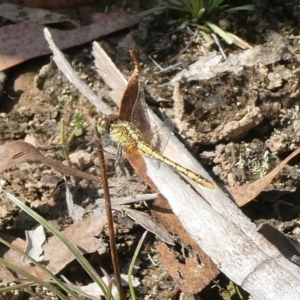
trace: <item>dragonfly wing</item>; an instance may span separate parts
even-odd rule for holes
[[[154,149],[160,153],[163,154],[164,151],[173,132],[174,126],[174,124],[170,118],[167,118],[160,126],[156,126],[153,130],[153,136],[151,144]],[[155,167],[159,170],[160,163],[158,160]]]
[[[148,114],[147,110],[148,108],[147,104],[145,100],[144,87],[141,85],[139,85],[139,89],[138,93],[137,98],[133,107],[131,117],[131,121],[134,125],[142,134],[144,141],[150,144],[153,136],[153,131],[152,133],[151,125]]]
[[[169,118],[166,118],[160,126],[155,126],[157,127],[153,130],[154,132],[152,142],[152,146],[159,152],[160,152],[162,155],[172,134],[174,129],[174,125],[173,121]]]
[[[174,125],[171,119],[167,118],[162,125],[158,126],[153,125],[150,121],[147,110],[148,106],[145,100],[144,87],[140,84],[138,93],[137,98],[133,107],[131,118],[131,121],[135,126],[141,133],[144,141],[151,145],[154,149],[162,154],[174,129]],[[157,159],[156,162],[156,168],[159,169],[160,163]]]

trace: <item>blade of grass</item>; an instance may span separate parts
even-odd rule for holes
[[[251,45],[244,41],[242,39],[235,35],[229,32],[226,32],[234,39],[233,43],[242,49],[251,49],[252,47]]]
[[[199,32],[207,43],[210,44],[212,44],[214,41],[212,37],[204,31],[203,30],[199,30]]]
[[[0,293],[11,292],[11,291],[24,289],[34,284],[33,282],[29,282],[31,283],[20,284],[16,284],[11,286],[5,287],[1,287],[0,289]]]
[[[219,27],[216,25],[210,22],[206,21],[205,24],[209,27],[217,34],[225,40],[228,44],[232,44],[234,40],[233,39],[233,38]]]
[[[108,300],[112,297],[112,292],[114,281],[112,278],[111,280],[109,280],[107,287],[108,287],[108,291],[107,296]],[[117,299],[119,300],[119,298]]]
[[[67,161],[70,166],[70,163],[68,149],[67,141],[66,136],[66,129],[64,119],[61,120],[60,132],[60,136],[62,147],[63,158],[67,160]]]
[[[255,8],[255,6],[250,4],[251,5],[246,5],[234,7],[232,8],[226,9],[222,12],[234,12],[244,10],[254,10]]]
[[[28,207],[21,201],[17,198],[11,194],[3,190],[4,194],[19,207],[23,210],[33,218],[40,224],[42,225],[60,239],[69,249],[74,255],[78,261],[86,271],[89,275],[99,286],[102,290],[104,294],[105,295],[107,291],[107,288],[105,284],[101,279],[95,272],[95,271],[89,263],[84,257],[77,247],[72,244],[66,237],[42,217]]]
[[[186,20],[178,27],[182,29],[186,27],[190,22],[190,20]]]
[[[10,248],[18,253],[23,256],[30,261],[35,265],[41,270],[49,276],[53,281],[55,283],[62,289],[67,293],[68,293],[74,297],[74,298],[79,300],[80,299],[68,286],[63,283],[53,274],[46,268],[41,264],[28,255],[24,252],[19,249],[13,245],[4,240],[5,239],[0,238],[0,242],[6,246]]]
[[[22,269],[11,263],[7,261],[0,257],[0,263],[2,264],[9,269],[24,276],[25,277],[37,284],[45,287],[54,294],[61,299],[66,300],[70,299],[69,298],[65,296],[56,288],[51,284],[44,280],[38,278]]]
[[[212,1],[208,0],[205,6],[205,7],[207,14],[209,14],[214,10],[220,6],[224,0],[210,0]]]
[[[136,297],[135,292],[133,287],[132,278],[133,271],[136,261],[138,255],[140,251],[142,245],[144,241],[148,231],[145,231],[140,240],[137,246],[131,261],[128,272],[128,283],[130,291],[131,299],[132,300],[136,300]]]

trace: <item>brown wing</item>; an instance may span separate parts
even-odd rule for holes
[[[133,108],[138,96],[139,88],[139,64],[137,56],[137,54],[134,50],[130,50],[129,52],[134,63],[134,71],[133,73],[128,81],[127,86],[122,98],[119,110],[119,118],[123,121],[127,121],[132,122],[131,117]]]
[[[136,101],[132,110],[131,121],[135,126],[142,134],[144,141],[151,145],[151,142],[153,138],[153,133],[149,119],[147,109],[147,105],[145,100],[144,89],[142,85],[140,83],[139,87],[138,94]]]
[[[147,109],[147,105],[145,99],[144,90],[143,86],[139,82],[139,63],[138,59],[137,54],[134,50],[130,50],[130,54],[133,61],[135,67],[134,71],[129,80],[125,91],[122,99],[119,111],[119,116],[120,120],[124,121],[128,121],[135,125],[136,128],[139,129],[142,134],[144,141],[153,146],[157,150],[162,152],[163,151],[172,132],[173,126],[170,120],[165,121],[164,124],[160,128],[152,127],[148,116]]]

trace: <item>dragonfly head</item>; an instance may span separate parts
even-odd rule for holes
[[[111,125],[116,123],[119,121],[119,117],[116,115],[110,114],[112,115],[109,115],[99,118],[97,123],[95,127],[101,137],[102,136],[106,134],[110,131]]]

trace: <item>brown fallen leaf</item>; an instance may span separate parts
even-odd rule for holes
[[[269,173],[263,177],[249,184],[234,187],[226,186],[225,187],[232,197],[237,204],[240,207],[250,202],[264,190],[285,166],[290,160],[300,153],[300,147],[299,147],[285,159],[275,168]]]
[[[166,244],[160,242],[156,243],[156,247],[159,252],[162,262],[166,268],[169,274],[176,282],[180,289],[187,298],[193,295],[195,290],[199,291],[205,286],[209,283],[209,282],[204,285],[203,283],[207,280],[205,272],[206,272],[208,268],[202,268],[199,264],[196,256],[194,252],[194,255],[189,257],[185,260],[185,264],[181,263],[176,259],[175,255],[172,250],[168,248]]]
[[[12,4],[3,2],[5,3],[0,3],[0,16],[5,18],[16,23],[21,23],[36,22],[42,24],[49,24],[58,23],[62,22],[69,21],[69,18],[65,15],[60,14],[47,10],[35,8],[30,8]]]
[[[0,27],[0,71],[2,71],[32,58],[44,55],[50,54],[51,51],[44,37],[43,28],[45,27],[37,23],[23,23],[21,24],[17,24]],[[110,13],[100,18],[97,22],[90,25],[70,30],[63,31],[56,29],[49,29],[54,40],[59,49],[66,49],[89,42],[98,38],[120,30],[134,25],[138,23],[140,19],[134,18],[126,18],[127,15],[123,13]]]
[[[107,222],[107,218],[103,215],[104,216],[96,216],[88,218],[81,220],[76,223],[69,226],[62,232],[65,236],[71,243],[75,245],[80,249],[82,253],[91,253],[96,251],[101,254],[106,253],[106,249],[102,242],[102,239],[96,238],[100,233]],[[74,257],[69,250],[56,236],[53,236],[48,239],[47,243],[43,246],[44,252],[44,261],[48,261],[47,269],[56,274],[60,271],[69,263],[74,259]]]
[[[0,244],[0,256],[7,261],[11,263],[36,276],[41,279],[45,280],[49,278],[43,273],[45,272],[41,272],[40,269],[35,266],[31,266],[27,261],[23,261],[23,256],[19,254],[15,251],[6,247],[2,244]],[[26,248],[26,243],[23,239],[6,234],[0,233],[0,237],[22,251]],[[20,274],[17,274],[13,272],[9,273],[4,272],[4,270],[0,270],[2,277],[0,277],[4,282],[10,283],[18,279],[28,279]]]
[[[170,251],[166,245],[159,243],[156,245],[162,261],[168,272],[176,282],[186,296],[196,294],[208,285],[219,273],[219,271],[217,267],[207,254],[203,251],[184,229],[176,216],[172,211],[166,199],[161,196],[159,196],[155,201],[152,206],[151,212],[158,222],[163,225],[166,230],[173,233],[174,235],[179,237],[183,247],[190,247],[190,256],[185,258],[185,263],[179,262],[174,253]]]
[[[127,85],[122,97],[119,109],[119,114],[118,114],[121,120],[127,121],[131,122],[131,115],[133,108],[138,96],[139,86],[139,64],[137,56],[137,53],[133,50],[131,50],[130,53],[132,59],[134,63],[134,70],[128,81]]]
[[[134,63],[134,70],[129,80],[126,85],[126,87],[123,93],[120,104],[119,113],[118,115],[121,120],[128,121],[130,122],[131,120],[132,111],[138,96],[139,96],[139,64],[137,54],[133,49],[129,52]],[[131,164],[140,176],[151,186],[154,191],[157,191],[157,189],[147,174],[145,163],[141,155],[138,151],[126,151],[126,157]],[[94,48],[94,53],[98,58],[101,56],[106,55],[105,53],[98,51],[96,52]],[[96,62],[96,66],[100,68],[100,64]],[[141,115],[140,118],[143,119],[145,115]],[[110,79],[106,77],[107,81]],[[108,71],[107,75],[110,76]],[[146,121],[145,119],[141,121]],[[100,48],[97,49],[100,50]]]
[[[106,252],[106,248],[104,247],[100,238],[96,238],[100,233],[107,222],[106,216],[98,216],[94,217],[86,218],[76,223],[71,225],[61,233],[82,251],[83,254],[97,252],[100,254]],[[43,247],[44,253],[44,262],[47,262],[47,269],[56,274],[60,271],[70,262],[75,258],[68,249],[56,236],[51,236]],[[13,250],[8,248],[1,244],[0,247],[0,254],[2,258],[43,280],[49,280],[48,275],[35,266],[30,266],[30,263],[22,261],[22,256]],[[0,233],[0,237],[17,247],[19,249],[23,251],[26,245],[26,242],[20,238]],[[0,279],[10,283],[17,279],[26,279],[20,274],[6,272],[0,268],[0,274],[5,275]]]
[[[62,8],[80,6],[78,5],[83,5],[94,2],[94,0],[66,0],[62,1],[58,0],[10,0],[10,3],[17,5],[21,5],[23,6],[36,8],[55,9]]]
[[[1,284],[2,286],[6,286],[12,282],[16,282],[16,279],[14,275],[13,277],[13,273],[2,265],[0,263],[0,272]],[[3,257],[2,254],[1,257]],[[1,248],[0,250],[1,252]]]
[[[155,235],[162,241],[166,243],[174,246],[175,245],[173,236],[151,216],[143,212],[139,211],[135,209],[131,209],[126,207],[122,207],[121,210],[123,212],[129,217],[134,220],[137,224],[139,224],[147,230],[151,232]]]
[[[97,182],[100,182],[100,178],[73,168],[69,167],[49,158],[44,156],[33,146],[25,142],[21,141],[12,141],[0,146],[0,173],[8,169],[14,168],[18,164],[25,162],[30,162],[41,163],[49,166],[53,168],[57,171],[63,174],[74,176]]]

